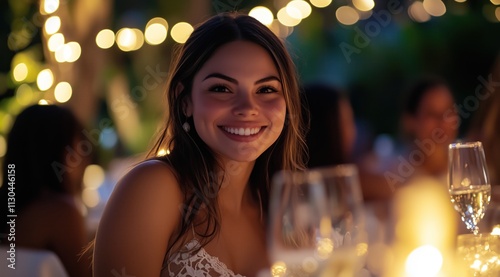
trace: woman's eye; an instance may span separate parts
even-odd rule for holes
[[[229,90],[226,86],[220,85],[214,85],[216,86],[212,86],[209,90],[213,92],[229,92]]]
[[[259,89],[258,93],[274,93],[279,91],[273,87],[269,86],[265,86],[267,87],[263,87]]]

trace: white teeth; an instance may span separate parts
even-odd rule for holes
[[[259,132],[261,128],[262,127],[254,128],[237,128],[227,127],[223,127],[224,130],[229,133],[238,135],[243,136],[248,136],[253,135]]]

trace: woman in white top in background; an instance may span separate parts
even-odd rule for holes
[[[225,13],[214,17],[199,26],[181,48],[171,67],[168,85],[168,114],[167,121],[149,159],[136,166],[120,181],[107,205],[97,232],[94,253],[94,276],[109,276],[114,273],[130,276],[255,276],[259,270],[268,267],[265,233],[271,175],[282,169],[303,169],[305,151],[299,92],[294,66],[284,45],[268,28],[250,16],[234,13]],[[154,156],[161,149],[169,149],[170,155]]]

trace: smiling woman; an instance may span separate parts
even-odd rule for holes
[[[98,229],[94,253],[94,276],[106,276],[115,271],[137,276],[242,276],[255,276],[262,269],[268,267],[265,238],[270,180],[273,173],[283,169],[303,169],[305,150],[299,92],[294,65],[282,42],[266,27],[250,16],[233,13],[226,13],[214,17],[199,26],[181,48],[171,67],[167,93],[168,101],[168,117],[149,158],[135,167],[120,181],[107,206]],[[159,151],[169,149],[169,156],[155,156]]]

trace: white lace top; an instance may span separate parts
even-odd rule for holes
[[[193,253],[194,251],[200,244],[198,240],[192,239],[183,247],[183,251],[177,253],[170,257],[168,266],[165,267],[161,274],[161,277],[172,277],[176,276],[183,277],[189,277],[193,276],[200,277],[245,277],[242,275],[236,274],[217,258],[208,254],[202,247],[197,253]]]

